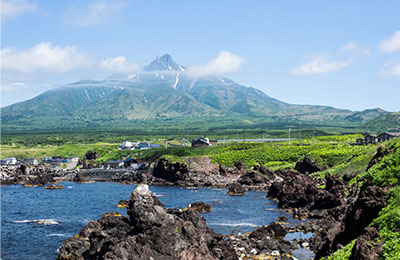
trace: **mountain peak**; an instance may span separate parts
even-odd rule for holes
[[[147,66],[143,69],[146,71],[184,71],[185,69],[183,66],[175,62],[169,54],[164,54],[163,56],[159,56],[154,60]]]

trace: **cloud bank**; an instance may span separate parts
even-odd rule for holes
[[[231,53],[227,51],[221,51],[215,59],[211,60],[208,64],[201,66],[192,66],[188,68],[188,73],[194,76],[215,75],[219,75],[231,73],[238,71],[245,60],[241,57],[235,54]]]
[[[2,0],[1,3],[1,19],[3,23],[6,20],[10,19],[23,14],[27,12],[31,12],[35,11],[36,7],[36,4],[34,3],[29,2],[25,0]]]
[[[31,48],[23,50],[19,50],[15,48],[6,47],[0,51],[1,63],[1,69],[10,70],[24,73],[47,72],[65,72],[91,65],[92,61],[84,54],[79,51],[77,47],[73,46],[64,46],[66,47],[55,46],[51,43],[47,42],[43,42]]]
[[[393,52],[398,51],[400,50],[400,30],[398,31],[397,31],[390,37],[381,41],[379,48],[382,52],[386,52],[389,53]]]
[[[64,22],[70,24],[78,26],[87,27],[105,23],[108,21],[120,11],[125,4],[125,2],[119,1],[108,1],[105,0],[96,2],[84,7],[80,6],[72,6],[64,15]]]
[[[346,67],[350,65],[352,61],[352,59],[339,61],[340,60],[330,60],[328,59],[328,55],[316,55],[318,56],[311,57],[311,59],[307,62],[303,64],[298,67],[292,69],[291,73],[294,75],[299,76],[303,76],[319,74],[325,74],[329,72],[336,71]]]
[[[117,56],[118,57],[103,60],[100,64],[100,68],[106,69],[111,71],[124,73],[125,72],[133,72],[140,71],[141,69],[140,65],[128,62],[125,57],[121,56]]]

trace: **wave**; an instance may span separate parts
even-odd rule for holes
[[[161,194],[157,194],[153,193],[155,197],[166,197],[166,195]]]
[[[50,234],[45,235],[48,237],[66,237],[69,235],[65,234],[55,233],[52,233]]]
[[[251,227],[256,227],[260,226],[252,223],[243,222],[231,223],[220,223],[216,222],[218,223],[206,223],[209,225],[223,226],[236,227],[246,226]]]
[[[35,219],[31,220],[21,220],[11,221],[14,223],[18,223],[16,224],[23,223],[32,223],[48,225],[56,225],[60,223],[55,220],[56,219]]]

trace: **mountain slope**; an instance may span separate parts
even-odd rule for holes
[[[81,126],[94,125],[98,126],[110,124],[116,121],[122,121],[129,125],[130,120],[144,119],[186,117],[215,117],[240,115],[246,117],[277,118],[281,120],[320,121],[337,121],[354,123],[359,124],[385,112],[379,109],[355,113],[349,110],[343,110],[325,106],[299,105],[288,104],[270,97],[256,89],[243,86],[225,77],[211,76],[193,77],[185,71],[185,67],[175,62],[168,54],[156,59],[144,68],[144,72],[129,74],[116,74],[104,80],[84,80],[56,89],[48,91],[32,99],[9,106],[1,109],[2,126],[25,127],[32,125],[39,125],[44,128],[53,127],[66,127],[69,121],[73,126],[78,126],[84,122]]]
[[[365,127],[370,130],[378,133],[381,132],[385,132],[389,130],[391,131],[395,131],[400,132],[400,112],[393,112],[389,113],[386,113],[371,120],[365,123]]]

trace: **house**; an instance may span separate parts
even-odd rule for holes
[[[193,139],[191,143],[192,145],[192,147],[203,147],[210,146],[210,143],[208,138],[200,137],[198,138]]]
[[[376,135],[369,135],[369,134],[365,136],[364,139],[364,143],[367,144],[375,144],[379,141],[378,140]]]
[[[24,163],[28,164],[29,165],[37,166],[38,164],[38,160],[34,158],[26,158],[25,160],[24,158]]]
[[[379,142],[383,142],[389,140],[393,138],[400,138],[400,133],[395,133],[386,132],[379,134],[377,137],[377,141]]]
[[[70,156],[72,157],[68,157],[64,158],[68,161],[66,162],[73,163],[78,163],[79,159],[79,157],[75,156]]]
[[[16,158],[12,157],[13,158],[5,158],[5,161],[7,165],[16,165],[18,162]]]
[[[150,148],[161,148],[160,144],[150,144]]]
[[[139,143],[138,142],[124,141],[123,141],[119,148],[121,150],[132,150],[138,147]]]
[[[105,168],[108,169],[112,168],[114,169],[119,168],[123,168],[124,166],[124,161],[121,161],[118,160],[114,161],[107,161],[105,164]]]
[[[217,146],[218,144],[218,140],[209,140],[210,145],[213,146]]]
[[[149,149],[150,147],[149,143],[145,142],[140,142],[138,146],[137,145],[137,149]]]

